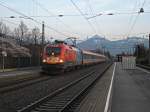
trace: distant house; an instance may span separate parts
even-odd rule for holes
[[[1,51],[0,55],[2,55],[2,51],[6,51],[8,56],[13,57],[31,57],[31,55],[29,49],[28,49],[17,44],[16,41],[12,40],[14,39],[8,38],[4,38],[0,37],[0,44],[1,42],[0,47],[0,53]]]
[[[3,65],[3,61],[2,61],[4,58],[5,64],[4,62],[5,68],[23,67],[32,65],[31,64],[31,57],[30,50],[17,44],[15,40],[11,38],[7,37],[7,38],[0,36],[0,69],[1,69]],[[5,52],[7,54],[6,57],[3,57],[2,55],[2,51],[3,53]]]

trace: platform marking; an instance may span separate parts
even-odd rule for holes
[[[150,72],[142,68],[138,67],[136,68],[138,69],[149,74],[150,74]]]
[[[112,90],[112,86],[113,84],[115,71],[116,67],[116,62],[114,67],[112,76],[110,85],[108,93],[106,102],[104,112],[108,112],[109,105],[110,101],[111,92]]]

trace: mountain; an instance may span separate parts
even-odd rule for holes
[[[148,39],[144,38],[136,37],[132,37],[125,39],[114,41],[107,40],[107,39],[102,37],[98,35],[94,35],[94,36],[78,44],[78,47],[85,50],[89,50],[102,49],[106,51],[106,50],[110,52],[113,55],[119,54],[123,52],[133,53],[135,50],[135,45],[140,44],[142,44],[143,43],[145,47],[149,48],[148,47],[148,41],[149,43]]]
[[[108,45],[106,44],[110,43],[110,41],[98,35],[94,35],[94,36],[78,44],[77,46],[82,49],[87,50],[93,50],[101,48],[105,45]]]

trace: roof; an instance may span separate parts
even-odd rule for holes
[[[9,39],[0,37],[0,44],[1,42],[0,51],[3,52],[1,51],[6,51],[7,53],[7,55],[14,57],[31,57],[31,55],[29,51],[30,50],[17,44],[13,39]],[[2,54],[0,52],[0,54],[1,56]]]
[[[83,50],[83,52],[82,50],[83,54],[86,54],[98,56],[105,57],[104,55],[96,53],[90,52],[92,51],[87,51]]]

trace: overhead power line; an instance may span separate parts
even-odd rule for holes
[[[23,18],[32,20],[33,21],[38,24],[42,25],[42,22],[36,20],[31,17],[24,14],[6,5],[4,5],[5,3],[1,1],[0,0],[0,5],[15,13],[22,16]],[[54,28],[51,27],[47,25],[44,25],[51,30],[52,30],[58,33],[59,34],[64,35],[62,36],[71,37],[59,31]]]
[[[141,32],[139,33],[135,33],[131,35],[133,36],[144,35],[148,35],[150,33],[148,32]],[[122,37],[126,36],[126,34],[106,34],[109,36]]]
[[[73,0],[70,0],[73,5],[76,9],[83,17],[87,22],[92,30],[95,32],[96,32],[95,28],[93,26],[84,14],[80,9],[75,3]]]
[[[100,13],[93,16],[86,18],[88,19],[97,18],[95,17],[102,16],[113,16],[117,15],[115,16],[120,15],[128,15],[139,14],[139,12],[135,11],[137,12],[128,12],[122,13],[122,12],[108,13]],[[142,12],[145,13],[150,13],[150,11],[146,11],[148,12]]]
[[[85,0],[85,2],[86,2],[88,7],[89,7],[91,14],[93,17],[95,14],[93,8],[90,2],[90,0]],[[95,22],[97,29],[101,35],[105,36],[106,35],[102,34],[102,29],[101,31],[100,25],[97,20],[97,18],[93,19],[95,20]]]
[[[132,23],[134,13],[132,14],[131,15],[131,16],[129,20],[129,26],[130,28],[130,24]],[[136,9],[138,2],[137,0],[135,2],[135,4],[132,10],[133,11]]]
[[[144,0],[144,1],[139,11],[138,12],[136,17],[130,29],[128,34],[127,35],[128,38],[132,32],[134,28],[138,18],[141,13],[144,13],[144,9],[143,8],[146,2],[146,0]]]
[[[20,25],[16,23],[5,19],[2,19],[2,21],[5,21],[16,26]]]
[[[73,31],[72,28],[69,25],[66,24],[62,20],[57,17],[63,17],[64,15],[59,15],[57,16],[53,14],[51,11],[48,10],[47,8],[45,8],[43,4],[39,3],[37,0],[35,3],[42,9],[50,15],[48,16],[47,17],[54,17],[60,22],[68,29]],[[32,16],[32,17],[39,17],[39,16]],[[35,0],[32,0],[34,2]],[[46,17],[46,16],[45,17]]]
[[[94,11],[91,5],[89,0],[85,0],[85,1],[87,5],[87,8],[88,6],[92,16],[93,14],[94,16]],[[97,26],[98,24],[96,18],[95,19],[94,18],[95,22],[97,25],[94,26],[96,26],[95,30],[96,28],[96,33],[98,33],[97,29],[98,31],[98,27]]]

